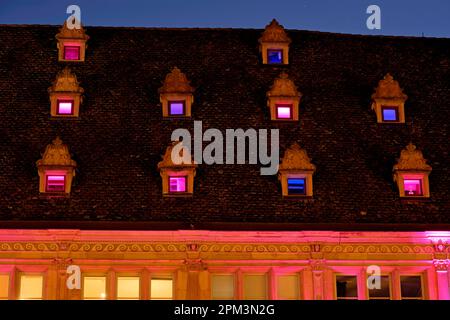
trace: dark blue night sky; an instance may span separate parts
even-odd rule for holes
[[[195,0],[143,0],[79,0],[73,1],[57,0],[0,0],[0,24],[61,24],[67,16],[65,12],[68,5],[73,4],[80,5],[82,12],[83,25],[163,27],[223,27],[246,28],[263,28],[272,18],[276,18],[287,28],[326,31],[344,33],[424,36],[433,37],[450,37],[450,0],[341,0]],[[366,28],[367,7],[372,4],[380,6],[382,15],[381,30],[370,30]]]

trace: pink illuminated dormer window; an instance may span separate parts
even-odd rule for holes
[[[422,188],[422,179],[404,179],[404,188],[405,196],[421,196],[423,195]]]
[[[47,175],[46,178],[46,192],[65,192],[65,176],[63,175]]]
[[[62,100],[58,99],[57,102],[57,115],[73,115],[74,113],[74,101],[72,100]]]
[[[80,60],[80,46],[66,45],[64,47],[64,59],[67,60],[76,60],[74,61]]]
[[[276,104],[276,119],[292,119],[292,111],[293,107],[292,104]]]
[[[187,190],[187,177],[185,176],[175,176],[177,177],[172,176],[170,177],[169,178],[169,192],[172,193],[179,193],[186,192]]]

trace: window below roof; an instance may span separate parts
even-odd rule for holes
[[[288,195],[305,195],[306,193],[306,178],[288,178],[287,181],[288,191]]]
[[[349,275],[336,275],[336,279],[335,283],[336,287],[336,299],[341,300],[357,300],[358,298],[357,281],[357,276]]]
[[[422,286],[422,277],[419,275],[416,275],[412,276],[401,276],[400,278],[401,290],[401,295],[402,299],[412,300],[416,300],[423,299]]]
[[[383,122],[396,122],[399,120],[398,113],[399,115],[398,108],[399,107],[392,106],[394,107],[388,106],[382,106],[382,118]]]
[[[184,116],[185,114],[185,101],[170,101],[168,102],[169,106],[169,115],[172,116]]]
[[[46,175],[46,189],[45,187],[46,192],[65,192],[65,176],[63,175]]]
[[[80,46],[66,45],[64,45],[64,60],[70,60],[75,61],[80,60]]]
[[[404,178],[404,189],[405,195],[406,197],[411,196],[421,196],[423,195],[422,186],[422,179],[410,179],[406,178],[405,180]]]
[[[58,99],[57,102],[57,115],[73,115],[74,111],[74,100],[64,100]]]
[[[187,177],[185,176],[169,176],[169,192],[172,193],[186,192],[187,190]]]
[[[292,115],[293,105],[291,104],[276,104],[276,119],[292,119]]]
[[[267,50],[268,64],[283,64],[283,50],[281,49],[269,49]]]

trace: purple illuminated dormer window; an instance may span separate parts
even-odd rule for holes
[[[169,177],[169,192],[172,193],[177,193],[186,192],[187,190],[187,177],[185,176],[171,176],[173,177]]]
[[[395,122],[399,120],[398,117],[398,108],[396,107],[383,106],[382,109],[382,120],[386,122]]]
[[[63,175],[47,175],[46,178],[46,192],[64,192],[65,190],[65,176]]]
[[[169,101],[169,115],[172,116],[180,116],[185,114],[185,102],[183,101]]]
[[[80,47],[78,46],[64,46],[64,59],[67,60],[80,60]]]

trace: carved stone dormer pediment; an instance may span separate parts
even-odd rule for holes
[[[67,145],[63,144],[62,140],[57,136],[52,142],[52,144],[47,145],[44,153],[42,159],[37,161],[37,166],[39,167],[55,166],[72,167],[76,167],[76,162],[72,159]]]
[[[278,170],[279,174],[278,177],[282,185],[283,196],[293,196],[291,195],[309,196],[313,196],[313,189],[312,176],[316,169],[315,165],[311,163],[311,160],[308,156],[306,150],[302,149],[297,143],[295,143],[286,150]],[[297,188],[298,193],[290,192],[291,189]]]
[[[430,193],[429,188],[429,181],[428,177],[433,168],[428,164],[421,151],[417,149],[415,145],[410,142],[405,149],[401,151],[400,158],[393,168],[393,180],[397,183],[401,198],[402,197],[429,197]]]
[[[51,117],[78,117],[80,105],[82,103],[84,90],[80,85],[75,74],[67,67],[60,72],[58,74],[51,87],[48,88],[51,105]]]
[[[193,97],[194,88],[190,84],[190,82],[185,74],[180,71],[177,67],[174,67],[171,72],[167,74],[163,83],[162,87],[159,88],[160,99],[163,109],[163,117],[191,117],[191,112],[192,104],[194,100]]]
[[[405,119],[404,104],[408,97],[403,92],[398,82],[388,73],[383,79],[379,81],[378,85],[372,95],[372,109],[377,113],[377,120],[379,123],[390,122],[404,123]]]
[[[288,64],[289,51],[289,47],[291,40],[287,34],[283,26],[279,24],[277,20],[273,19],[270,24],[266,26],[264,31],[258,41],[260,50],[262,54],[263,64]]]
[[[279,24],[279,23],[276,19],[272,19],[272,21],[267,25],[266,26],[264,31],[259,39],[259,43],[261,44],[267,42],[287,43],[291,43],[291,40],[287,34],[283,26]]]
[[[72,180],[75,175],[76,162],[72,159],[67,145],[63,144],[62,140],[58,136],[52,143],[47,146],[41,160],[37,161],[38,172],[40,179],[40,188],[39,186],[40,193],[48,194],[54,196],[64,195],[66,196],[70,194],[71,188]]]
[[[426,163],[427,162],[424,158],[422,153],[413,143],[409,143],[407,147],[401,151],[400,157],[396,165],[394,165],[394,171],[430,171],[432,170],[431,166]]]
[[[271,120],[280,121],[298,121],[299,117],[299,105],[302,94],[298,90],[294,82],[289,78],[288,73],[282,72],[274,81],[270,89],[266,94],[267,98],[267,104],[270,110]]]
[[[66,21],[60,29],[59,33],[55,37],[59,43],[57,44],[58,50],[58,61],[77,62],[81,62],[85,60],[85,51],[87,47],[86,43],[90,37],[85,33],[85,30],[81,24],[81,23],[74,24],[69,27]]]
[[[175,141],[169,146],[168,146],[162,159],[158,164],[158,169],[162,178],[162,184],[163,196],[190,196],[193,194],[194,180],[198,164],[193,160],[189,150],[179,141]]]
[[[48,88],[49,94],[61,92],[74,93],[82,94],[84,91],[84,89],[80,87],[79,83],[75,74],[71,72],[70,67],[66,67],[57,74],[56,78],[51,87]]]

